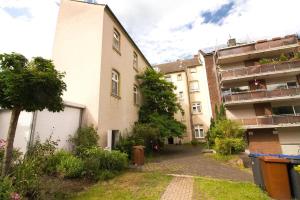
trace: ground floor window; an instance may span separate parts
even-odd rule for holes
[[[204,138],[204,130],[200,125],[196,125],[194,128],[195,139],[196,138]]]

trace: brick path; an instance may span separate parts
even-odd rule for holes
[[[168,186],[165,191],[161,198],[161,200],[192,200],[193,192],[193,178],[191,177],[182,177],[178,176],[180,177],[174,177],[173,179]]]

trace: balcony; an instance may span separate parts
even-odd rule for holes
[[[295,87],[297,88],[284,88],[272,90],[255,90],[244,92],[233,93],[228,95],[224,95],[223,98],[224,104],[228,106],[229,105],[236,105],[253,103],[257,103],[275,101],[280,101],[288,99],[300,99],[300,87]]]
[[[247,129],[265,128],[269,128],[288,127],[295,127],[300,126],[300,115],[274,115],[270,116],[265,116],[253,118],[241,119],[235,120]]]
[[[250,80],[256,77],[262,78],[266,78],[270,76],[274,77],[278,77],[283,75],[287,76],[294,75],[300,73],[300,60],[295,60],[293,61],[289,61],[278,63],[272,64],[268,64],[253,66],[242,68],[227,70],[221,70],[220,73],[220,78],[222,83],[233,82]]]
[[[253,59],[263,57],[274,56],[282,53],[286,53],[297,49],[299,46],[297,38],[295,35],[291,35],[293,36],[287,36],[283,38],[275,38],[269,41],[257,41],[259,42],[233,47],[231,47],[219,50],[217,54],[218,58],[217,59],[217,64],[225,64],[244,61],[245,60]]]

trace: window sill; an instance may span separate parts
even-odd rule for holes
[[[205,139],[205,137],[195,137],[195,139]]]
[[[113,97],[119,100],[121,99],[121,97],[117,95],[113,94],[111,94],[111,97]]]
[[[120,50],[114,47],[113,46],[113,50],[121,56],[121,54]]]
[[[192,115],[202,115],[204,113],[201,112],[199,113],[192,113]]]
[[[190,91],[190,93],[199,93],[201,91],[199,90],[193,90],[195,91]]]

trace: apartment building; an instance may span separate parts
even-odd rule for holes
[[[85,105],[85,109],[83,113],[82,125],[92,125],[97,129],[100,136],[100,142],[102,146],[110,148],[114,146],[119,135],[126,132],[138,119],[138,113],[140,101],[139,96],[139,85],[135,77],[146,68],[151,66],[143,54],[111,10],[107,5],[91,3],[83,1],[67,0],[61,0],[60,9],[57,23],[53,51],[53,60],[58,70],[66,72],[65,81],[67,85],[67,89],[63,97],[66,101],[70,101]]]
[[[172,82],[176,87],[176,91],[173,91],[178,95],[178,99],[183,109],[185,114],[183,116],[180,112],[176,113],[175,118],[185,124],[187,128],[186,132],[182,138],[169,138],[168,143],[180,143],[178,142],[186,143],[191,141],[192,139],[203,140],[205,139],[205,134],[210,124],[210,119],[212,115],[207,81],[206,72],[205,68],[200,61],[199,55],[195,55],[192,59],[179,60],[172,62],[156,65],[155,68],[156,69],[165,75],[166,80]]]
[[[262,40],[251,43],[243,44],[237,44],[234,38],[228,41],[228,47],[219,49],[213,52],[208,53],[200,52],[203,56],[203,61],[211,71],[207,71],[210,77],[210,85],[215,85],[220,87],[210,87],[211,99],[212,103],[216,104],[225,103],[227,117],[240,123],[246,130],[246,136],[248,143],[248,147],[251,152],[270,153],[299,154],[300,150],[300,70],[299,41],[297,35],[286,35],[288,36],[274,38],[270,40]]]

